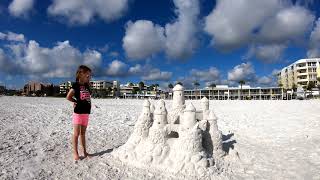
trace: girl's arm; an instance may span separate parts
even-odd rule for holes
[[[76,100],[73,98],[74,94],[74,89],[71,88],[68,93],[66,97],[66,99],[70,101],[71,102],[76,103]]]

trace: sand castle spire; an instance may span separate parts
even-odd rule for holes
[[[196,118],[196,110],[193,104],[191,102],[186,108],[183,113],[183,119],[181,121],[181,125],[186,128],[190,128],[194,126],[197,123]]]
[[[159,126],[163,127],[164,125],[168,123],[167,120],[167,111],[166,109],[164,100],[160,100],[157,105],[154,112],[154,124],[155,126]]]
[[[178,108],[184,105],[185,103],[184,91],[184,87],[182,85],[178,84],[173,88],[173,103],[172,107],[174,108]]]

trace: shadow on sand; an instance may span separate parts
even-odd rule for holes
[[[231,133],[227,135],[223,135],[222,137],[223,143],[222,147],[223,145],[223,149],[228,155],[230,148],[234,149],[234,144],[238,142],[237,141],[231,138],[234,136],[234,133]]]
[[[89,155],[93,157],[97,156],[101,156],[107,153],[111,153],[113,151],[113,147],[112,149],[108,149],[100,152],[97,152],[95,153]]]

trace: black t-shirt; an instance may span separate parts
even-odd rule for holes
[[[91,107],[90,88],[88,84],[82,84],[84,85],[77,83],[79,82],[75,82],[74,84],[73,82],[72,88],[75,91],[74,94],[76,101],[77,104],[76,105],[74,109],[74,113],[81,114],[90,114],[91,108]]]

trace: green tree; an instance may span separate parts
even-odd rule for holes
[[[198,86],[199,88],[200,84],[198,81],[194,81],[193,86],[194,84],[195,90],[196,99],[197,99],[197,95],[198,93],[197,92]],[[200,96],[200,98],[201,98],[201,97]]]
[[[307,90],[311,91],[314,87],[315,89],[315,83],[313,81],[309,81],[309,83],[307,85]]]
[[[216,84],[212,83],[208,86],[211,88],[212,91],[216,86]]]
[[[138,87],[139,85],[139,89],[141,92],[144,88],[144,84],[141,80],[141,82],[139,82]]]
[[[183,83],[179,81],[175,84],[179,84],[179,85],[183,86]]]
[[[240,99],[242,96],[242,87],[245,83],[245,81],[243,80],[241,80],[237,83],[239,83],[241,88],[240,93]]]
[[[169,89],[173,89],[173,85],[170,83],[169,82],[168,87]]]

